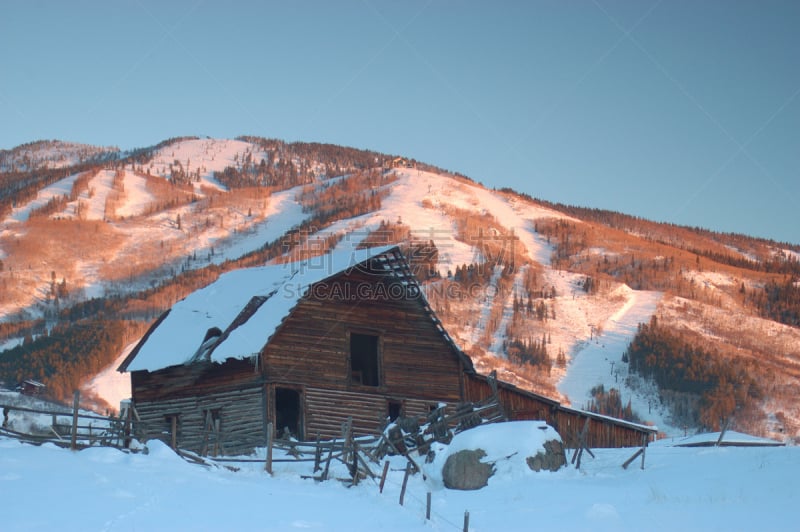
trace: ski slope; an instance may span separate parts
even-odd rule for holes
[[[675,429],[668,423],[667,412],[660,409],[649,393],[631,390],[626,384],[625,380],[628,375],[627,366],[622,360],[622,355],[637,332],[638,325],[649,321],[662,297],[663,293],[648,291],[635,291],[624,286],[618,291],[624,294],[625,302],[617,311],[604,322],[595,326],[589,340],[577,344],[571,354],[571,358],[566,374],[558,384],[558,390],[568,397],[573,406],[583,409],[590,399],[590,389],[602,383],[606,391],[612,388],[620,390],[624,404],[630,398],[634,412],[641,414],[642,418],[655,424],[664,432],[674,435]]]

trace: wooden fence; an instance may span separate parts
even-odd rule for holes
[[[3,415],[3,419],[0,434],[35,444],[50,443],[75,450],[93,446],[106,446],[120,448],[128,448],[132,437],[132,425],[122,417],[104,416],[82,413],[79,409],[80,393],[75,391],[71,410],[52,408],[36,408],[7,404],[0,404]],[[22,414],[22,418],[34,416],[43,419],[49,419],[49,423],[40,422],[33,428],[27,427],[26,431],[16,427],[17,422],[11,419],[12,414]]]

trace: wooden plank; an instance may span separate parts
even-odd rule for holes
[[[644,453],[644,447],[637,449],[637,451],[631,457],[622,464],[623,469],[627,469],[627,468],[636,458]]]

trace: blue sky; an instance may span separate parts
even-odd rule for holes
[[[177,135],[228,137],[249,134],[281,139],[326,142],[404,155],[470,176],[490,187],[508,186],[546,200],[620,211],[651,219],[800,243],[800,30],[800,1],[547,1],[481,2],[421,1],[252,2],[172,1],[3,1],[0,8],[0,150],[38,139],[59,139],[129,148],[147,146]]]

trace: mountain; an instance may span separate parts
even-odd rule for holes
[[[429,299],[446,328],[483,373],[496,369],[501,379],[599,412],[655,424],[668,436],[701,427],[717,431],[726,422],[740,431],[782,438],[800,437],[800,406],[793,398],[800,376],[800,247],[772,241],[652,222],[618,213],[549,203],[507,189],[491,190],[467,178],[411,159],[337,146],[246,137],[231,140],[184,137],[128,152],[52,141],[28,144],[0,154],[0,350],[0,379],[9,383],[29,377],[45,381],[54,397],[67,397],[74,386],[85,385],[113,405],[117,401],[105,378],[86,380],[105,371],[155,318],[179,299],[231,269],[319,255],[329,250],[395,242],[403,244]]]

